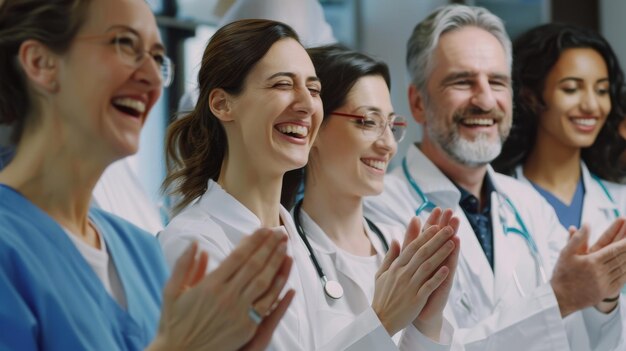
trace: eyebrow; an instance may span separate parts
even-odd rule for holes
[[[562,83],[567,81],[572,80],[576,82],[583,82],[583,79],[578,77],[564,77],[558,81],[558,83]],[[595,82],[598,83],[609,82],[609,78],[608,77],[604,77],[604,78],[599,79]]]
[[[442,85],[447,85],[456,80],[466,78],[474,78],[478,75],[476,72],[466,71],[461,71],[459,72],[454,72],[449,75],[445,77],[441,84]],[[489,79],[494,79],[504,81],[508,83],[512,80],[509,75],[501,73],[490,73],[488,76]]]
[[[381,109],[380,108],[368,105],[361,105],[363,106],[359,106],[354,110],[366,109],[364,110],[376,112],[383,114]],[[397,114],[393,111],[388,114],[388,118],[389,117]]]
[[[278,72],[268,77],[267,81],[277,77],[288,77],[292,79],[296,79],[296,74],[295,74],[291,72]],[[313,81],[317,82],[321,82],[319,78],[315,76],[310,76],[306,78],[307,83]]]
[[[106,32],[109,32],[118,29],[122,29],[128,31],[132,33],[138,37],[143,39],[139,32],[136,30],[128,26],[124,25],[113,25],[108,28]],[[156,49],[164,51],[166,51],[166,49],[162,43],[158,42],[159,43],[153,44],[152,49]]]

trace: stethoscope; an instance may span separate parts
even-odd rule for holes
[[[309,242],[300,221],[300,217],[302,201],[299,201],[294,208],[294,221],[298,233],[307,248],[312,262],[315,267],[319,277],[320,277],[325,294],[329,297],[335,299],[340,299],[344,293],[343,288],[339,282],[334,280],[329,280],[322,269]],[[372,222],[366,218],[365,219],[369,227],[378,237],[382,243],[386,253],[390,249],[387,241],[378,227]]]
[[[414,179],[410,174],[408,167],[407,162],[405,157],[402,162],[402,166],[404,174],[413,189],[419,197],[421,201],[420,205],[415,211],[415,215],[418,216],[424,210],[428,211],[432,211],[436,206],[433,202],[430,201],[427,197],[421,190]]]
[[[617,205],[616,204],[614,200],[609,191],[598,176],[590,172],[592,179],[594,179],[601,188],[609,200],[613,205]],[[617,208],[614,208],[613,211],[615,218],[619,218],[620,214]]]
[[[526,243],[536,265],[543,283],[547,283],[547,276],[544,269],[542,258],[539,252],[538,247],[534,239],[530,234],[526,226],[517,209],[506,195],[496,191],[498,199],[498,213],[499,219],[502,225],[503,232],[506,236],[510,233],[520,235]],[[429,211],[433,209],[437,206],[431,201],[428,198],[420,188],[410,173],[408,167],[407,162],[405,157],[402,162],[403,171],[406,178],[412,188],[419,197],[422,203],[414,212],[418,215],[425,210]],[[508,226],[507,217],[504,206],[507,206],[514,215],[518,227],[512,227]],[[518,289],[523,297],[525,295],[518,278],[516,272],[514,272],[514,279]]]

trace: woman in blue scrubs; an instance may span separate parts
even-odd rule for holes
[[[153,236],[119,218],[102,211],[89,209],[93,187],[108,164],[137,152],[140,132],[151,108],[160,96],[163,85],[171,81],[172,66],[166,55],[153,14],[144,0],[4,0],[0,5],[0,121],[15,126],[16,155],[0,175],[0,350],[142,350],[264,348],[294,293],[288,293],[284,300],[276,299],[288,275],[290,261],[281,250],[285,237],[269,230],[259,231],[245,240],[221,266],[205,278],[208,256],[198,251],[197,244],[191,244],[175,265],[170,279],[158,244]],[[256,309],[277,304],[277,308],[261,318]]]

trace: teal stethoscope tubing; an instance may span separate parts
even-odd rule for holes
[[[526,242],[538,268],[544,282],[548,281],[547,280],[543,267],[542,259],[535,241],[529,232],[524,222],[516,208],[509,198],[502,194],[496,191],[496,193],[499,199],[499,218],[503,227],[504,234],[512,233],[520,235]],[[415,180],[411,175],[409,171],[406,156],[402,162],[402,166],[405,177],[422,202],[420,206],[415,211],[416,217],[425,210],[432,210],[437,206],[431,201],[430,201],[417,184]],[[519,228],[511,227],[508,226],[505,214],[501,210],[501,206],[505,203],[509,207],[514,215]]]
[[[591,175],[594,180],[596,181],[612,204],[616,206],[616,204],[614,200],[609,191],[603,183],[599,177],[592,173]],[[616,208],[612,211],[617,219],[620,215],[619,211]]]
[[[596,181],[612,204],[616,206],[616,204],[614,200],[609,191],[598,176],[592,173],[591,175],[594,180]],[[621,215],[616,207],[613,211],[615,218],[617,218]],[[622,294],[626,294],[626,287],[625,285],[622,289]]]

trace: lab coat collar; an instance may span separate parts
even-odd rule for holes
[[[491,193],[491,212],[494,241],[494,264],[495,274],[492,270],[474,231],[459,205],[461,194],[459,190],[450,179],[445,176],[414,144],[407,152],[407,163],[409,172],[425,195],[438,206],[444,209],[450,207],[461,220],[460,227],[458,233],[462,247],[460,255],[471,275],[471,279],[480,282],[483,291],[488,299],[493,302],[496,288],[496,276],[503,286],[508,280],[508,276],[517,261],[517,250],[508,247],[509,241],[504,238],[500,221],[497,214],[499,201],[496,191],[505,194],[503,187],[499,184],[497,175],[492,167],[488,164],[486,177],[490,178],[495,191]]]
[[[448,177],[440,171],[434,163],[423,154],[414,143],[407,151],[406,158],[409,173],[413,178],[423,193],[432,201],[437,205],[444,208],[457,208],[461,195],[460,191]]]
[[[347,260],[340,258],[339,249],[333,241],[329,238],[318,224],[302,209],[300,212],[301,223],[308,240],[315,252],[316,257],[324,272],[330,279],[340,281],[336,273],[340,273],[347,278],[351,280],[355,287],[360,287],[359,282],[354,271]],[[385,256],[385,252],[377,235],[371,231],[364,218],[363,225],[366,229],[366,232],[378,255]],[[369,304],[367,295],[362,289],[356,289],[349,292],[351,300],[355,300],[360,299],[363,304]],[[327,256],[330,260],[334,269],[331,267],[324,267],[324,261],[323,256]]]
[[[209,179],[206,193],[199,199],[199,205],[202,209],[206,210],[211,217],[216,220],[222,225],[231,227],[240,233],[251,234],[262,226],[260,219],[251,211],[223,189],[219,184]],[[297,233],[293,233],[294,224],[291,217],[286,209],[280,205],[280,218],[285,228],[288,235],[293,238],[297,238]]]
[[[584,162],[581,162],[581,169],[583,184],[585,191],[583,203],[583,209],[582,218],[584,219],[587,213],[594,212],[594,208],[604,211],[612,213],[617,209],[617,205],[610,200],[598,182],[594,180],[588,168]],[[522,165],[518,165],[515,169],[515,174],[517,179],[529,185],[531,185],[530,181],[524,176]]]
[[[335,255],[338,249],[335,243],[327,236],[319,225],[302,209],[300,212],[302,226],[308,239],[318,252],[329,255]],[[370,241],[378,254],[382,254],[384,257],[385,253],[382,243],[378,237],[369,227],[364,218],[363,220],[363,225]]]
[[[601,210],[608,211],[612,212],[617,209],[617,205],[612,201],[609,198],[598,182],[592,177],[591,173],[584,162],[582,162],[581,166],[583,178],[583,182],[585,189],[585,196],[589,196],[589,199],[593,199],[593,201],[585,201],[583,209],[583,218],[585,217],[584,215],[585,211],[591,210],[591,208],[586,208],[592,206],[596,207]]]

